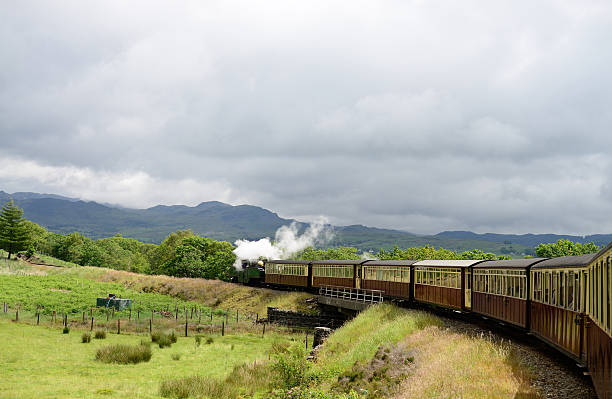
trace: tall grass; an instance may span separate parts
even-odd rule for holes
[[[110,345],[99,348],[96,353],[96,359],[104,363],[133,364],[144,362],[148,362],[152,356],[151,346],[145,345],[114,344],[116,345]]]
[[[430,326],[407,337],[401,344],[415,356],[415,368],[412,374],[403,384],[397,397],[399,399],[424,398],[447,398],[451,397],[481,399],[540,398],[538,394],[530,388],[528,372],[517,365],[510,346],[495,342],[485,336],[471,337]]]
[[[202,376],[194,376],[176,379],[166,380],[161,383],[159,393],[162,397],[175,398],[202,397],[220,399],[225,399],[241,397],[249,397],[260,391],[267,390],[270,386],[270,373],[269,368],[262,364],[248,365],[245,364],[234,367],[229,376],[224,379],[212,379]]]

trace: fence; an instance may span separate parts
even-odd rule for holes
[[[319,295],[329,297],[371,304],[382,303],[384,299],[383,295],[385,291],[377,290],[364,289],[330,286],[321,286],[319,289]]]

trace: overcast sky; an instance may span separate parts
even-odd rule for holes
[[[24,191],[47,192],[140,208],[161,204],[196,204],[209,200],[259,205],[285,216],[307,221],[324,214],[333,224],[361,224],[426,233],[460,229],[509,233],[546,232],[583,234],[612,232],[612,4],[608,1],[314,1],[80,1],[19,1],[0,4],[0,189],[9,192]]]

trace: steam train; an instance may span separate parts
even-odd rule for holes
[[[271,260],[253,264],[245,263],[242,283],[260,283],[280,287],[298,287],[309,291],[329,286],[382,291],[386,298],[418,302],[480,315],[511,324],[532,334],[587,367],[599,398],[612,399],[612,308],[610,298],[612,294],[612,242],[598,253],[575,256],[488,261],[476,260],[327,260],[323,261]]]

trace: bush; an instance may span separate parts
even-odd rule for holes
[[[68,334],[70,332],[70,328],[67,326],[65,326],[62,331],[64,335],[65,334]]]
[[[82,343],[89,343],[91,340],[91,334],[87,332],[84,332],[81,337]]]
[[[102,330],[96,330],[94,334],[94,338],[97,339],[105,339],[106,337],[106,331]]]
[[[212,344],[214,341],[215,340],[211,337],[207,337],[206,340],[206,344]]]
[[[196,347],[199,347],[201,344],[201,339],[202,337],[198,335],[196,335],[195,338],[195,343]]]
[[[286,351],[288,352],[275,355],[275,361],[272,365],[272,370],[275,371],[278,377],[278,385],[283,388],[288,389],[301,385],[307,381],[309,372],[312,364],[306,360],[306,350],[301,346],[292,346]]]
[[[150,360],[152,356],[152,352],[150,346],[142,345],[135,345],[117,344],[115,345],[110,345],[99,348],[96,354],[96,359],[104,363],[134,364],[142,362],[146,362]]]
[[[171,359],[176,361],[180,360],[181,356],[181,354],[176,353],[172,353],[174,354],[171,354]]]
[[[158,344],[159,348],[170,347],[172,343],[177,343],[177,337],[174,331],[172,330],[166,333],[160,331],[156,331],[151,334],[151,341]]]
[[[166,335],[162,335],[157,339],[157,343],[159,347],[159,348],[170,347],[172,343],[170,337]]]

